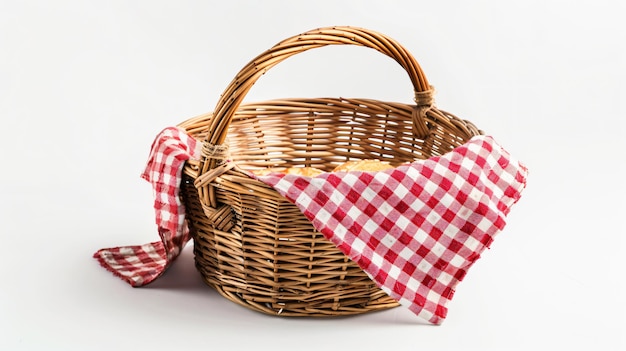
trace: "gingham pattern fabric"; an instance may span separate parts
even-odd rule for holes
[[[348,172],[326,173],[313,178],[294,175],[272,174],[257,178],[274,187],[278,192],[297,205],[319,231],[365,271],[384,291],[419,316],[435,324],[440,324],[446,317],[448,303],[452,298],[458,283],[465,277],[468,270],[505,226],[505,218],[513,204],[517,202],[526,183],[527,169],[512,157],[489,136],[478,136],[445,155],[379,172]]]
[[[152,145],[148,162],[141,177],[151,183],[154,191],[155,199],[154,203],[156,224],[161,241],[141,245],[101,249],[93,255],[103,267],[136,287],[148,284],[161,275],[177,257],[186,243],[190,240],[189,231],[185,222],[184,207],[179,197],[179,188],[184,162],[191,158],[198,158],[200,154],[200,144],[183,130],[175,127],[168,127],[159,133]]]

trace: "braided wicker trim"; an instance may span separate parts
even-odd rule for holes
[[[214,159],[226,161],[230,158],[229,147],[227,143],[222,144],[218,145],[214,145],[207,142],[204,142],[202,146],[202,156],[207,159]]]

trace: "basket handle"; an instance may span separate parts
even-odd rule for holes
[[[208,133],[203,146],[203,159],[200,163],[198,176],[194,183],[198,189],[201,202],[205,205],[205,211],[213,212],[217,204],[213,187],[208,186],[212,181],[232,167],[232,163],[224,163],[224,157],[214,155],[214,150],[221,148],[226,138],[229,126],[232,119],[247,93],[258,79],[269,69],[291,56],[311,49],[331,45],[354,45],[372,48],[392,58],[403,67],[408,74],[414,89],[416,104],[413,113],[413,127],[415,135],[421,138],[428,136],[429,132],[425,119],[425,113],[432,105],[432,90],[422,70],[412,55],[396,41],[383,34],[363,28],[344,26],[335,26],[316,29],[285,39],[252,60],[238,73],[220,97],[208,127]]]
[[[208,128],[208,135],[205,141],[211,145],[221,145],[224,141],[231,121],[243,99],[252,86],[267,70],[293,55],[315,48],[331,45],[354,45],[372,48],[392,58],[402,66],[408,74],[414,88],[415,96],[415,101],[418,106],[430,106],[432,102],[431,88],[424,74],[419,65],[411,54],[397,42],[387,36],[368,29],[344,26],[336,26],[316,29],[291,37],[280,42],[270,49],[250,61],[237,75],[222,94],[213,113],[213,117]],[[417,132],[423,136],[427,134],[427,127],[422,119],[422,126],[415,126]]]

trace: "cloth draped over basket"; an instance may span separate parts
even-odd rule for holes
[[[179,195],[179,189],[184,162],[200,154],[200,143],[178,128],[167,128],[159,133],[152,144],[148,161],[141,178],[151,183],[155,194],[154,205],[156,223],[161,240],[141,245],[118,247],[99,250],[94,256],[100,262],[102,266],[133,286],[142,286],[150,283],[160,276],[178,256],[185,245],[190,239],[188,226],[185,222],[184,208]]]
[[[268,185],[295,204],[319,231],[347,256],[361,267],[382,290],[420,317],[434,324],[440,324],[446,318],[448,302],[452,299],[456,286],[466,275],[469,269],[504,227],[506,217],[526,186],[527,168],[515,159],[490,136],[479,135],[444,155],[401,165],[393,169],[376,172],[329,172],[313,177],[275,173],[264,176],[249,175]],[[186,160],[200,157],[199,142],[179,128],[171,127],[163,130],[155,139],[143,178],[151,182],[155,193],[156,222],[161,240],[147,245],[101,249],[94,255],[101,265],[134,286],[143,286],[157,279],[176,258],[190,238],[185,221],[185,209],[179,198],[182,166]]]

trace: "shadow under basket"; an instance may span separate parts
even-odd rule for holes
[[[330,172],[338,165],[350,160],[371,159],[383,160],[395,165],[442,155],[463,144],[476,135],[483,134],[473,124],[435,107],[432,102],[431,88],[414,58],[396,42],[380,33],[353,27],[333,27],[318,29],[287,39],[251,61],[235,78],[220,99],[214,112],[184,121],[179,125],[204,145],[201,160],[186,162],[180,194],[186,207],[187,220],[193,240],[196,265],[205,282],[229,300],[263,313],[285,316],[335,316],[359,314],[396,307],[398,303],[379,288],[357,264],[352,261],[318,231],[297,207],[269,186],[249,176],[248,171],[279,167],[311,167]],[[291,55],[316,47],[342,44],[359,45],[375,49],[392,58],[405,68],[414,86],[417,102],[410,104],[364,99],[329,98],[271,100],[257,103],[241,103],[248,90],[265,71]]]

